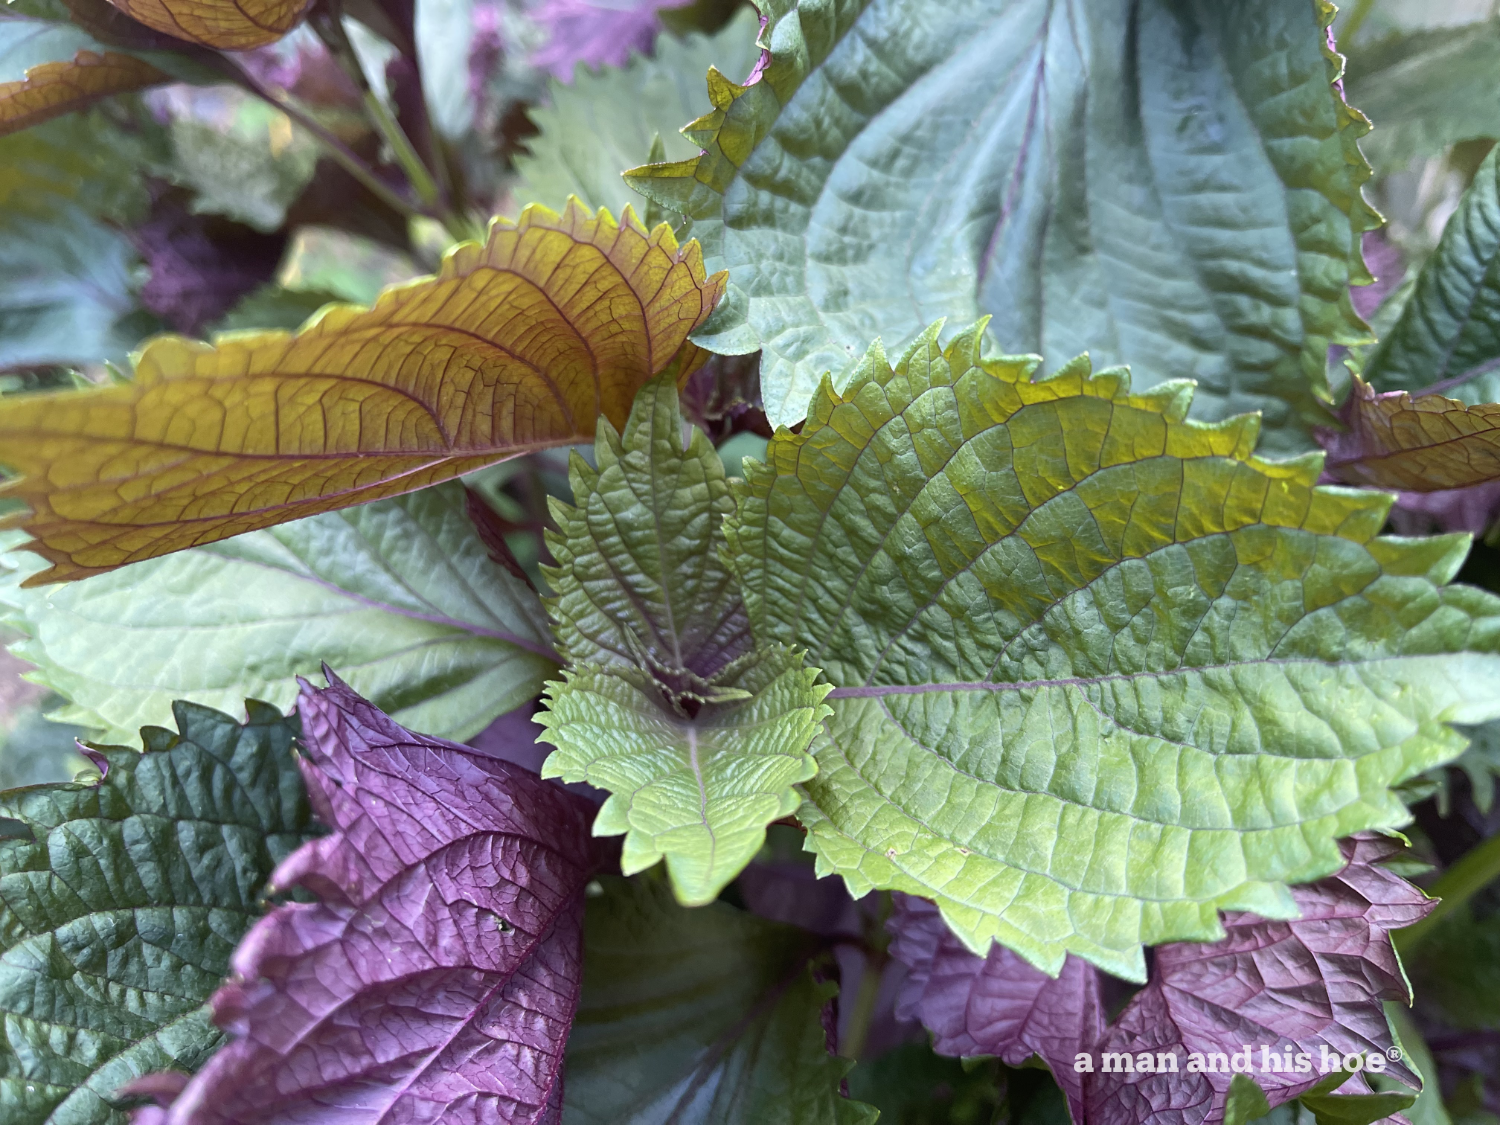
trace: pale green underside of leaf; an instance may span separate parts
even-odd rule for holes
[[[38,667],[32,676],[72,702],[55,716],[120,740],[139,725],[164,722],[177,698],[235,712],[247,695],[289,708],[297,696],[296,675],[314,675],[325,661],[357,690],[412,730],[460,740],[473,736],[497,716],[534,697],[554,668],[543,607],[529,587],[491,560],[465,515],[462,487],[454,482],[390,500],[306,519],[145,562],[67,585],[20,589],[20,581],[46,564],[26,550],[0,556],[0,617],[27,634],[11,651]]]
[[[813,747],[820,766],[800,813],[822,871],[842,873],[855,894],[890,887],[936,899],[953,929],[977,952],[996,939],[1052,971],[1072,951],[1117,974],[1142,978],[1141,944],[1220,937],[1217,910],[1248,909],[1275,918],[1294,910],[1284,884],[1320,878],[1341,864],[1336,838],[1409,818],[1388,787],[1461,753],[1465,740],[1445,725],[1500,716],[1500,598],[1466,587],[1442,588],[1465,556],[1467,538],[1376,539],[1390,501],[1382,494],[1316,487],[1316,458],[1271,464],[1254,458],[1255,420],[1184,423],[1190,389],[1181,385],[1130,396],[1123,371],[1090,375],[1081,361],[1034,385],[1029,360],[974,361],[972,332],[938,353],[933,329],[892,371],[877,349],[861,365],[842,403],[821,392],[803,434],[780,433],[750,475],[728,535],[757,639],[804,646],[835,688],[827,736]]]
[[[604,207],[619,215],[628,204],[641,211],[641,197],[627,186],[620,173],[649,159],[654,138],[660,135],[667,159],[686,159],[696,154],[698,148],[679,134],[682,125],[696,115],[703,98],[704,76],[711,65],[739,80],[748,75],[760,55],[755,43],[759,24],[754,12],[747,7],[715,35],[660,36],[653,57],[634,55],[627,66],[594,71],[581,65],[569,86],[552,79],[548,86],[550,104],[531,109],[530,116],[541,134],[525,141],[530,154],[516,160],[520,178],[512,194],[519,203],[540,202],[558,210],[572,194],[593,208]]]
[[[220,1034],[209,1022],[205,1002],[224,977],[237,940],[261,912],[261,890],[275,865],[312,834],[312,817],[290,747],[296,730],[273,708],[251,702],[251,723],[244,728],[225,715],[185,705],[176,714],[183,736],[161,729],[145,731],[148,753],[110,750],[110,774],[100,786],[73,784],[12,791],[0,797],[0,817],[19,819],[36,839],[0,839],[0,1098],[8,1125],[125,1125],[129,1117],[113,1099],[114,1090],[134,1078],[161,1069],[195,1069],[219,1043]]]
[[[740,98],[697,122],[707,154],[697,162],[634,170],[630,183],[668,208],[689,214],[710,263],[730,269],[730,291],[697,340],[718,352],[763,350],[762,391],[773,424],[799,421],[823,371],[842,384],[851,365],[877,334],[897,348],[936,318],[993,314],[992,337],[1006,352],[1038,352],[1055,364],[1088,350],[1099,363],[1132,363],[1142,386],[1180,377],[1199,381],[1196,409],[1205,419],[1262,409],[1275,448],[1307,448],[1300,424],[1318,417],[1327,345],[1366,338],[1346,296],[1349,281],[1367,276],[1358,255],[1358,234],[1378,221],[1358,193],[1368,172],[1354,142],[1366,126],[1336,97],[1317,6],[1308,0],[1118,4],[1115,0],[956,0],[942,4],[857,0],[818,3],[766,0],[773,65]]]
[[[1500,89],[1494,78],[1500,67],[1500,21],[1490,20],[1474,24],[1395,35],[1350,53],[1347,80],[1350,100],[1368,116],[1375,128],[1360,145],[1381,173],[1403,170],[1412,159],[1439,156],[1448,146],[1463,140],[1500,137]]]
[[[1500,166],[1493,151],[1482,163],[1468,191],[1445,228],[1437,251],[1429,258],[1393,329],[1384,337],[1364,365],[1363,378],[1379,391],[1402,390],[1416,391],[1441,381],[1455,379],[1500,355]],[[1442,393],[1472,405],[1497,401],[1500,390],[1500,373],[1490,372],[1463,384],[1446,388]]]
[[[705,706],[693,720],[676,716],[664,707],[658,689],[636,677],[587,666],[569,672],[565,683],[550,685],[549,710],[536,718],[548,730],[543,738],[558,747],[544,762],[542,776],[586,782],[611,791],[593,827],[596,836],[625,835],[621,870],[630,875],[666,859],[676,897],[687,906],[712,902],[763,847],[768,823],[795,812],[803,799],[793,786],[812,777],[817,768],[808,747],[827,708],[818,705],[828,687],[815,684],[817,669],[802,668],[802,658],[782,646],[747,657],[721,685],[752,693],[746,702]]]
[[[809,935],[718,903],[690,911],[675,905],[660,880],[604,878],[604,895],[589,900],[585,923],[585,965],[582,997],[567,1049],[564,1119],[572,1125],[873,1125],[875,1109],[839,1096],[839,1082],[852,1063],[828,1054],[819,1013],[835,986],[815,983],[807,967]]]
[[[595,444],[597,470],[575,456],[569,469],[575,503],[552,502],[557,528],[546,537],[556,564],[543,570],[557,596],[547,599],[560,647],[570,660],[565,682],[549,684],[549,710],[538,717],[556,751],[545,761],[543,775],[590,782],[611,792],[593,828],[597,835],[625,835],[622,866],[628,875],[666,859],[674,890],[685,905],[710,903],[761,849],[769,822],[791,814],[802,800],[792,787],[816,770],[807,750],[826,708],[818,706],[827,689],[816,685],[817,669],[804,669],[800,655],[781,645],[749,654],[748,620],[734,580],[722,557],[722,520],[735,509],[721,459],[703,432],[693,428],[685,448],[676,386],[666,377],[641,388],[622,435],[602,421]]]

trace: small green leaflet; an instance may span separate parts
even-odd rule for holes
[[[856,895],[887,887],[935,899],[952,928],[977,952],[996,939],[1051,972],[1073,951],[1114,974],[1143,980],[1142,943],[1219,939],[1221,908],[1286,918],[1293,909],[1285,884],[1315,880],[1340,866],[1337,838],[1409,819],[1389,786],[1459,755],[1465,743],[1448,722],[1484,722],[1500,713],[1500,598],[1448,582],[1466,554],[1467,538],[1378,539],[1390,496],[1315,486],[1318,458],[1268,463],[1253,456],[1257,419],[1185,422],[1192,388],[1174,383],[1132,395],[1123,369],[1091,374],[1085,358],[1034,384],[1035,358],[978,359],[981,322],[940,351],[936,324],[891,369],[878,345],[862,360],[842,398],[825,381],[802,434],[777,433],[764,466],[752,466],[727,537],[758,643],[801,644],[835,687],[828,730],[813,746],[820,765],[800,812],[822,873],[840,872]]]
[[[840,1082],[853,1063],[829,1054],[820,1013],[836,987],[815,981],[810,967],[818,947],[811,935],[717,902],[692,912],[676,906],[659,879],[605,877],[602,894],[589,900],[585,920],[583,994],[567,1050],[564,1121],[579,1125],[874,1125],[875,1109],[839,1095]]]
[[[544,763],[543,776],[585,781],[612,791],[593,829],[599,835],[626,835],[622,865],[628,875],[666,858],[676,895],[689,906],[712,901],[762,847],[767,823],[795,812],[802,799],[793,786],[817,770],[808,747],[827,708],[819,703],[828,689],[789,647],[776,644],[751,653],[748,622],[732,576],[721,559],[723,518],[734,509],[721,460],[704,434],[694,429],[685,449],[677,391],[668,376],[649,383],[638,395],[622,437],[601,419],[596,445],[597,472],[575,455],[570,470],[575,506],[552,502],[559,531],[548,533],[548,545],[559,565],[543,569],[557,596],[549,600],[560,646],[570,661],[564,682],[549,684],[549,710],[538,717],[556,751]]]
[[[471,737],[499,715],[533,698],[556,667],[542,604],[526,583],[492,560],[465,513],[463,486],[449,483],[405,496],[293,522],[61,586],[21,589],[18,583],[45,564],[29,550],[0,555],[0,618],[27,635],[11,651],[38,667],[33,677],[72,702],[53,716],[120,740],[138,726],[166,721],[177,698],[228,709],[249,695],[289,708],[297,696],[295,676],[316,674],[325,660],[340,669],[354,688],[413,730],[458,740]]]
[[[747,87],[711,74],[708,113],[683,130],[705,150],[699,158],[633,169],[628,182],[667,210],[686,214],[712,268],[728,267],[732,285],[696,340],[719,353],[762,351],[762,394],[773,425],[800,421],[824,371],[841,381],[872,337],[903,345],[936,317],[994,314],[993,337],[1006,350],[1038,351],[1054,366],[1087,348],[1099,362],[1133,362],[1143,384],[1188,377],[1200,382],[1197,410],[1208,419],[1259,408],[1278,449],[1306,449],[1302,426],[1321,417],[1327,346],[1369,338],[1348,300],[1347,285],[1369,277],[1358,254],[1359,234],[1379,222],[1359,193],[1369,171],[1355,142],[1369,127],[1333,86],[1340,66],[1324,35],[1334,7],[1325,0],[1264,0],[1255,4],[1154,0],[961,0],[915,5],[854,0],[764,0],[769,63]]]
[[[536,201],[558,209],[574,194],[592,208],[606,207],[618,216],[628,204],[640,211],[642,199],[622,180],[623,171],[650,159],[685,159],[697,153],[697,146],[679,135],[679,128],[695,114],[703,96],[704,75],[712,66],[738,80],[748,75],[761,54],[755,42],[759,25],[754,12],[747,5],[715,35],[660,36],[653,56],[634,55],[626,67],[579,68],[570,84],[548,81],[549,104],[528,111],[541,133],[525,141],[530,153],[516,160],[521,179],[513,194],[521,202]],[[653,142],[660,137],[664,155],[652,157]]]
[[[298,728],[274,708],[251,700],[247,725],[190,703],[175,706],[178,733],[148,726],[141,733],[146,752],[107,747],[94,752],[107,771],[101,781],[16,789],[0,795],[0,1098],[9,1125],[125,1125],[128,1116],[114,1099],[114,1091],[140,1075],[164,1069],[195,1070],[219,1043],[221,1034],[209,1021],[206,1002],[226,973],[237,939],[261,913],[263,887],[277,863],[316,832],[291,746]]]
[[[1480,368],[1500,356],[1500,163],[1492,150],[1476,173],[1459,206],[1445,228],[1437,250],[1427,261],[1394,327],[1382,339],[1364,365],[1362,377],[1379,391],[1407,390],[1415,392],[1441,382],[1443,394],[1470,405],[1500,401],[1500,372]]]

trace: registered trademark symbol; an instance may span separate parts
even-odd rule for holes
[[[1386,1056],[1392,1061],[1400,1061],[1403,1053],[1401,1049],[1395,1045],[1386,1049]]]

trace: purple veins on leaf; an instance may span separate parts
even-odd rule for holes
[[[342,1125],[430,1122],[557,1125],[562,1106],[562,1060],[580,989],[583,891],[598,857],[589,833],[592,805],[520,768],[463,746],[409,733],[330,674],[326,691],[304,684],[299,707],[307,744],[303,772],[316,813],[333,831],[288,856],[272,877],[273,889],[306,888],[321,901],[279,906],[250,930],[231,961],[232,977],[211,1000],[215,1022],[233,1036],[166,1110],[148,1110],[157,1125],[244,1125],[337,1120]]]
[[[1354,1055],[1415,1090],[1420,1080],[1400,1059],[1384,1012],[1383,1001],[1410,1002],[1410,993],[1389,935],[1423,918],[1434,905],[1420,890],[1379,865],[1402,847],[1395,841],[1367,833],[1342,842],[1347,865],[1333,876],[1291,891],[1302,917],[1278,922],[1240,913],[1224,915],[1225,939],[1211,943],[1174,943],[1155,948],[1151,979],[1107,1028],[1100,1022],[1098,971],[1071,957],[1055,980],[996,945],[985,959],[970,953],[944,926],[935,906],[898,896],[892,953],[910,969],[901,1012],[921,1018],[942,1055],[995,1055],[1015,1066],[1034,1053],[1046,1062],[1067,1095],[1076,1125],[1137,1125],[1166,1120],[1191,1125],[1222,1123],[1238,1056],[1272,1108],[1311,1092],[1328,1078],[1332,1059]],[[1338,1094],[1367,1094],[1369,1089],[1362,1074],[1349,1077]],[[1298,1055],[1310,1057],[1308,1070],[1298,1069]]]

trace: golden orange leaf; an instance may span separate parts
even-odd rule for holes
[[[265,45],[279,39],[300,23],[310,6],[310,0],[109,0],[115,7],[152,29],[174,37],[220,50],[245,50]]]
[[[514,223],[496,220],[485,244],[465,243],[449,253],[437,275],[387,290],[370,310],[336,306],[299,332],[230,333],[211,345],[169,336],[150,341],[137,359],[135,381],[103,388],[0,400],[0,462],[21,476],[0,490],[27,503],[32,511],[0,521],[0,526],[23,526],[34,537],[29,547],[55,564],[27,584],[72,579],[301,517],[415,490],[526,451],[590,439],[600,413],[622,427],[637,389],[656,374],[675,366],[680,382],[705,358],[686,338],[705,320],[724,289],[724,274],[706,278],[697,242],[680,247],[665,224],[648,234],[627,207],[619,224],[603,209],[595,216],[572,200],[562,216],[533,205]]]
[[[1406,391],[1378,393],[1356,377],[1348,400],[1339,415],[1347,430],[1341,433],[1323,432],[1319,438],[1327,451],[1326,470],[1346,483],[1403,491],[1424,492],[1461,488],[1500,478],[1500,404],[1469,405],[1434,393],[1414,397]]]
[[[171,81],[169,76],[148,63],[128,55],[107,51],[102,54],[88,50],[79,50],[71,61],[49,62],[29,68],[22,80],[0,83],[0,135],[17,132],[59,115],[79,109],[98,98],[139,89]]]

